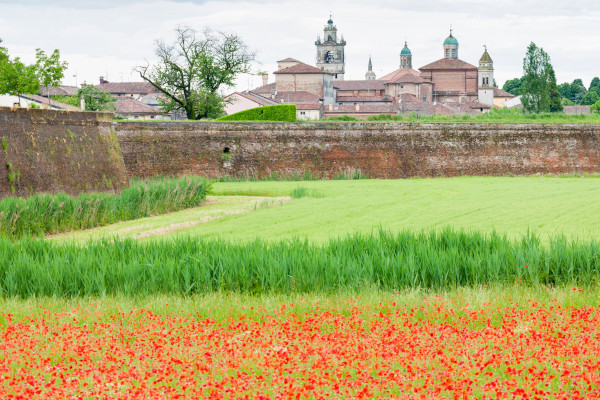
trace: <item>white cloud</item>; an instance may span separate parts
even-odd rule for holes
[[[57,0],[53,2],[33,0],[19,2],[1,0],[0,35],[11,54],[30,61],[37,46],[49,51],[57,47],[71,66],[66,83],[74,84],[73,74],[77,72],[79,81],[97,82],[99,76],[108,73],[110,80],[137,79],[131,72],[133,67],[152,57],[155,39],[173,37],[173,28],[178,25],[189,25],[199,30],[207,26],[239,34],[258,53],[262,69],[271,72],[275,69],[277,60],[290,56],[311,64],[315,63],[315,38],[320,34],[331,9],[336,25],[347,41],[347,77],[354,79],[364,79],[369,55],[373,56],[374,70],[380,76],[397,68],[399,63],[399,53],[406,38],[413,53],[413,66],[418,67],[441,58],[443,41],[451,24],[460,43],[460,58],[475,65],[483,51],[482,45],[487,44],[495,63],[495,75],[499,83],[520,75],[523,55],[530,40],[541,46],[551,55],[559,83],[581,77],[586,83],[599,74],[600,56],[596,45],[600,40],[600,10],[596,3],[588,0],[573,2],[531,0],[527,1],[507,0],[500,2],[488,0],[423,0],[419,2],[400,0],[379,0],[365,1],[333,0],[326,4],[316,1],[267,0],[261,1],[200,1],[154,0],[128,2],[108,0],[102,2]],[[261,79],[244,77],[239,82],[240,89],[259,85]]]

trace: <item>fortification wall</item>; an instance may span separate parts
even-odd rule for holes
[[[472,175],[516,175],[600,172],[600,125],[578,124],[484,124],[342,123],[325,122],[311,123],[270,123],[120,122],[116,129],[126,166],[131,175],[143,177],[159,174],[195,174],[212,177],[229,176],[268,176],[274,173],[290,175],[294,173],[309,171],[329,177],[345,172],[358,170],[373,177],[394,178]]]
[[[113,115],[100,113],[55,111],[51,110],[0,107],[0,197],[11,195],[27,195],[34,192],[55,192],[62,191],[73,194],[85,191],[113,190],[121,188],[128,184],[128,177],[113,125]]]

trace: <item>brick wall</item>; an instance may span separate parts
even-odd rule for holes
[[[116,136],[113,130],[112,114],[84,112],[68,112],[38,109],[10,108],[0,107],[0,197],[12,194],[17,195],[26,195],[32,192],[53,192],[62,191],[73,194],[85,191],[111,190],[121,188],[128,184],[128,177]]]
[[[600,125],[530,124],[423,124],[401,123],[340,123],[326,122],[304,123],[274,123],[122,122],[117,125],[117,134],[127,168],[132,175],[143,177],[159,174],[195,174],[213,177],[228,175],[264,177],[274,173],[290,175],[294,173],[309,171],[329,177],[345,172],[358,170],[373,177],[392,178],[473,175],[526,175],[531,174],[600,172]]]

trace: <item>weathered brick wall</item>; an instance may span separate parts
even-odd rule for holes
[[[68,112],[34,109],[12,108],[0,108],[0,197],[12,194],[25,195],[35,192],[53,192],[62,191],[73,194],[89,190],[109,190],[118,189],[128,184],[128,177],[116,136],[113,129],[112,114],[81,112]]]
[[[117,133],[127,168],[132,175],[143,177],[159,174],[195,174],[213,177],[228,175],[264,177],[274,173],[290,175],[294,173],[309,171],[329,177],[356,169],[372,177],[391,178],[473,175],[527,175],[531,174],[600,172],[600,125],[530,124],[426,124],[400,123],[337,123],[327,122],[305,123],[268,123],[122,122],[117,125]]]

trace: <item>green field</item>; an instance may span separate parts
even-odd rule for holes
[[[417,231],[446,228],[487,233],[495,231],[516,240],[530,232],[537,234],[542,240],[560,235],[579,240],[600,239],[600,179],[588,177],[535,177],[472,177],[394,180],[371,180],[214,183],[210,206],[157,217],[123,223],[61,236],[61,240],[82,239],[114,236],[152,239],[186,235],[208,239],[222,238],[236,242],[258,239],[273,241],[295,238],[305,238],[318,243],[357,232],[371,233],[381,228],[393,232],[405,230]],[[305,188],[306,196],[287,202],[273,199],[270,208],[268,200],[260,200],[259,206],[254,206],[253,199],[228,196],[260,196],[279,197],[290,196],[299,188]],[[206,217],[208,212],[222,217],[194,223]],[[154,235],[142,235],[143,230],[153,230]],[[176,226],[177,229],[156,230],[166,226]],[[235,212],[244,208],[253,212]]]

